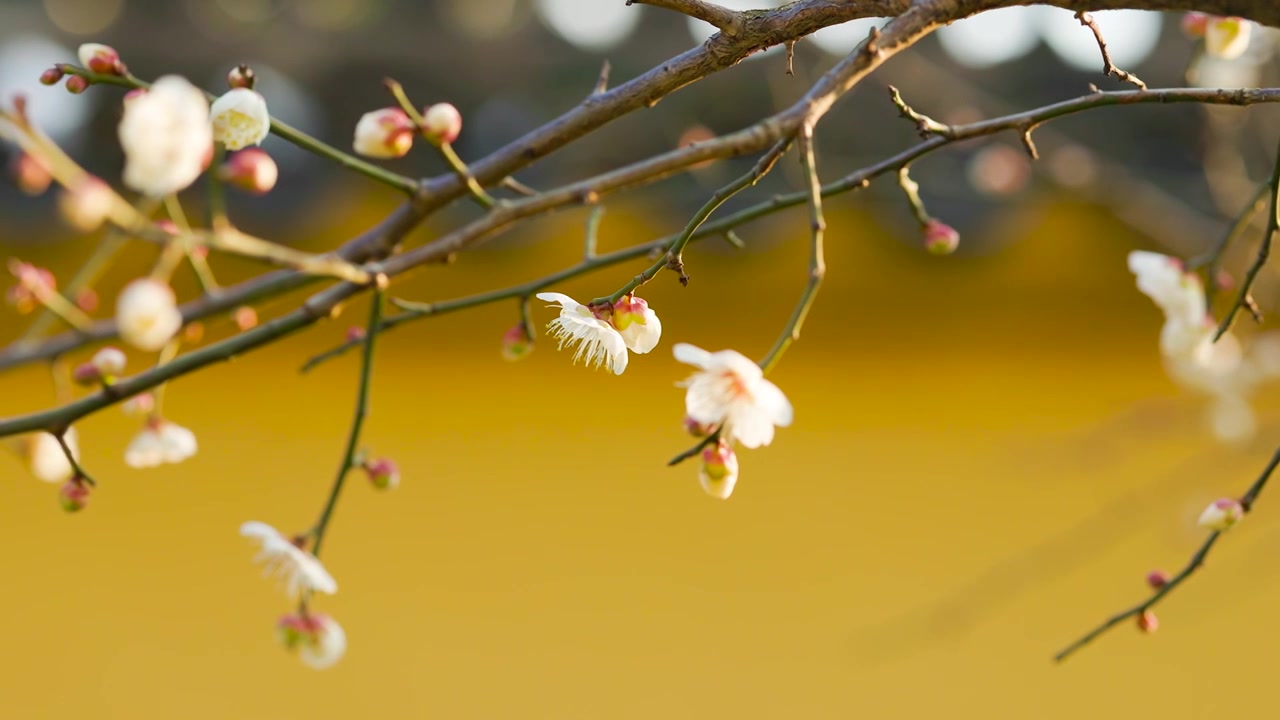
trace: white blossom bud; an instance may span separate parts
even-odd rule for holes
[[[361,117],[356,127],[353,143],[354,150],[360,155],[376,158],[392,158],[401,157],[408,153],[412,146],[414,129],[412,122],[403,110],[389,107],[367,113]]]
[[[133,281],[123,289],[117,299],[116,320],[121,338],[141,350],[152,352],[160,350],[171,340],[181,327],[182,317],[176,305],[174,293],[168,285],[152,278],[141,278]]]
[[[460,133],[462,125],[462,118],[456,107],[448,103],[438,103],[428,107],[423,116],[424,124],[423,128],[429,140],[435,144],[448,143],[454,142]]]
[[[191,185],[204,170],[212,149],[212,131],[207,100],[203,92],[181,77],[172,75],[159,78],[147,92],[126,99],[118,133],[125,155],[124,182],[129,187],[150,196],[161,197],[175,193]]]
[[[270,118],[265,100],[258,92],[245,88],[233,88],[214,101],[210,110],[210,118],[212,125],[214,140],[223,143],[230,150],[238,150],[251,145],[258,145],[268,136],[270,128]]]
[[[1240,521],[1245,516],[1245,510],[1242,504],[1237,500],[1229,498],[1224,498],[1215,501],[1208,506],[1199,517],[1198,524],[1207,528],[1218,531],[1224,531],[1232,527]]]

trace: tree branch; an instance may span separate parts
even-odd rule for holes
[[[674,11],[706,22],[714,26],[724,33],[731,35],[736,33],[742,25],[742,14],[703,0],[627,0],[626,6],[637,4],[654,6]]]
[[[1084,11],[1077,11],[1075,17],[1083,27],[1087,27],[1092,33],[1098,46],[1103,62],[1103,74],[1113,76],[1124,82],[1128,82],[1143,90],[1147,89],[1147,84],[1136,76],[1115,66],[1112,60],[1102,33],[1091,14]]]
[[[1243,307],[1255,308],[1250,294],[1254,281],[1267,261],[1274,236],[1280,228],[1280,144],[1278,144],[1277,155],[1270,182],[1271,204],[1271,212],[1254,260],[1248,269],[1242,282],[1238,296],[1219,326],[1214,336],[1215,341],[1228,331],[1238,312]]]

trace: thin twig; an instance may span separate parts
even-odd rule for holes
[[[742,23],[741,14],[718,5],[702,0],[627,0],[626,5],[638,4],[664,8],[707,22],[727,34],[734,34]]]
[[[593,88],[592,95],[599,95],[605,93],[608,88],[608,84],[611,71],[611,64],[606,58],[602,63],[601,69],[596,82]]]
[[[478,182],[467,165],[461,159],[453,149],[450,143],[443,142],[437,147],[454,172],[462,179],[469,192],[480,205],[486,208],[492,208],[496,203],[495,199],[488,194]]]
[[[923,226],[930,222],[930,217],[919,194],[919,185],[909,176],[909,166],[904,165],[898,172],[898,184],[902,190],[917,221]]]
[[[66,429],[53,434],[72,469],[75,477],[80,479],[91,486],[96,486],[96,482],[83,468],[76,458],[74,453],[65,439]]]
[[[1215,341],[1228,331],[1241,307],[1248,307],[1258,320],[1258,312],[1250,294],[1254,282],[1268,258],[1274,236],[1280,228],[1280,146],[1278,146],[1277,155],[1270,183],[1271,209],[1266,228],[1260,241],[1257,253],[1253,262],[1248,269],[1241,283],[1239,294],[1219,326],[1214,336]]]
[[[1249,227],[1257,215],[1268,203],[1272,195],[1271,184],[1267,182],[1260,185],[1253,197],[1236,216],[1227,230],[1214,246],[1205,252],[1188,260],[1185,265],[1187,270],[1205,269],[1206,302],[1211,308],[1217,287],[1217,279],[1226,250],[1237,241]]]
[[[588,217],[585,230],[583,256],[585,260],[589,260],[595,257],[597,252],[599,229],[605,210],[605,205],[596,205],[592,210]]]
[[[1093,34],[1103,60],[1103,70],[1104,74],[1115,77],[1122,81],[1130,83],[1145,91],[1148,85],[1136,76],[1115,66],[1111,58],[1105,41],[1101,31],[1090,13],[1083,11],[1077,11],[1074,16],[1082,26],[1089,28]]]
[[[1156,605],[1166,596],[1188,579],[1202,566],[1211,549],[1222,535],[1224,531],[1213,531],[1191,557],[1188,563],[1178,574],[1171,578],[1148,599],[1132,607],[1115,614],[1056,654],[1054,659],[1057,663],[1063,661],[1120,623],[1140,615]],[[1245,514],[1249,513],[1268,480],[1280,463],[1280,449],[1277,449],[1260,475],[1239,500]]]

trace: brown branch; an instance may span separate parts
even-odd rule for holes
[[[627,0],[626,5],[629,6],[634,4],[654,6],[674,11],[709,23],[728,35],[737,34],[743,23],[742,19],[743,14],[703,0]]]
[[[1105,40],[1099,27],[1090,13],[1083,11],[1077,11],[1074,15],[1081,25],[1088,28],[1093,34],[1103,61],[1103,71],[1105,75],[1113,76],[1124,82],[1128,82],[1143,90],[1147,89],[1147,84],[1136,76],[1115,66],[1110,56]]]
[[[1203,564],[1209,553],[1224,531],[1213,531],[1192,556],[1182,570],[1163,585],[1148,599],[1134,606],[1113,615],[1098,626],[1075,641],[1056,654],[1054,658],[1055,662],[1061,662],[1092,642],[1117,625],[1131,618],[1138,617],[1156,605],[1175,589],[1191,577]],[[1280,449],[1277,449],[1269,462],[1260,475],[1239,500],[1245,514],[1249,513],[1270,477],[1280,463]]]
[[[1272,242],[1276,233],[1280,230],[1280,146],[1278,146],[1277,155],[1270,182],[1271,212],[1254,260],[1248,269],[1242,282],[1238,296],[1219,326],[1214,336],[1215,341],[1229,330],[1240,308],[1247,308],[1257,321],[1261,321],[1261,313],[1251,296],[1251,289],[1258,275],[1268,259]]]

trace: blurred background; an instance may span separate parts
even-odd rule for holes
[[[1036,132],[1043,159],[1032,165],[1012,135],[949,147],[912,168],[931,213],[961,230],[961,250],[945,259],[927,255],[901,191],[889,180],[827,202],[829,276],[803,335],[772,376],[794,403],[797,420],[766,449],[741,452],[741,482],[727,503],[703,495],[692,464],[667,469],[665,459],[686,447],[674,341],[764,355],[806,281],[804,210],[781,213],[740,229],[744,250],[712,237],[688,252],[689,288],[664,274],[644,289],[666,329],[661,347],[617,377],[576,367],[544,339],[524,362],[504,363],[498,345],[519,309],[505,302],[402,327],[380,345],[365,445],[400,462],[402,487],[384,495],[354,473],[326,542],[325,561],[342,590],[317,602],[347,629],[348,656],[319,675],[276,646],[272,625],[291,605],[260,573],[237,526],[253,518],[292,532],[310,526],[325,499],[349,424],[358,362],[350,355],[301,376],[297,368],[365,317],[361,301],[335,321],[172,385],[165,414],[196,432],[202,451],[183,465],[131,471],[121,457],[138,424],[113,407],[78,424],[85,464],[101,483],[87,511],[71,517],[58,510],[55,487],[27,477],[17,457],[0,456],[0,575],[8,588],[0,605],[0,718],[203,718],[442,717],[457,718],[850,717],[1057,718],[1263,714],[1272,664],[1280,525],[1270,497],[1215,552],[1205,572],[1159,607],[1162,629],[1150,637],[1124,626],[1060,667],[1051,654],[1108,615],[1143,598],[1149,569],[1177,570],[1204,537],[1193,521],[1211,499],[1244,491],[1280,436],[1274,387],[1251,397],[1256,416],[1222,418],[1207,399],[1169,380],[1158,356],[1159,311],[1135,290],[1124,256],[1139,247],[1190,257],[1212,246],[1271,171],[1277,110],[1186,106],[1109,108],[1056,121]],[[464,114],[459,153],[477,159],[569,109],[590,90],[607,58],[615,85],[703,41],[711,29],[672,13],[613,0],[181,0],[8,0],[0,5],[0,94],[27,92],[35,120],[92,171],[118,179],[120,89],[96,86],[80,97],[35,82],[52,62],[73,62],[79,42],[109,42],[140,78],[178,72],[216,92],[232,64],[249,62],[275,115],[343,148],[360,113],[388,104],[380,80],[393,75],[420,104],[449,100]],[[894,83],[916,109],[950,123],[986,118],[1121,85],[1104,76],[1091,34],[1062,10],[1020,7],[953,24],[893,61],[844,99],[818,129],[821,177],[829,181],[914,143],[914,128],[891,107],[884,86]],[[763,53],[617,122],[516,176],[536,188],[561,184],[747,124],[790,103],[869,31],[872,20],[830,28],[798,44],[793,78],[780,51]],[[373,224],[397,202],[392,192],[269,138],[283,177],[265,198],[232,197],[232,219],[245,230],[309,250],[325,250]],[[1256,31],[1246,57],[1228,62],[1199,59],[1173,14],[1098,13],[1116,63],[1155,87],[1274,85],[1273,33]],[[578,208],[527,224],[443,267],[427,268],[393,285],[394,297],[443,300],[535,278],[577,261],[587,212]],[[600,234],[602,251],[676,233],[711,192],[749,167],[749,159],[708,167],[608,201]],[[52,193],[32,198],[0,186],[1,249],[68,278],[100,238],[75,236],[57,221]],[[47,367],[28,367],[0,376],[5,416],[55,403]],[[98,287],[104,307],[155,259],[155,247],[138,244]],[[609,293],[644,266],[637,261],[556,288],[580,299]],[[790,157],[760,185],[721,213],[800,187],[798,165]],[[409,238],[415,245],[475,214],[459,203]],[[435,155],[420,149],[388,167],[416,176],[442,172]],[[1260,224],[1227,257],[1224,269],[1238,277],[1256,247]],[[214,256],[223,283],[249,278],[254,265]],[[16,339],[31,319],[0,308],[0,340]],[[1265,312],[1277,309],[1274,271],[1267,269],[1256,294]],[[204,343],[233,332],[227,317],[210,319]],[[260,306],[263,319],[290,308],[297,295]],[[184,270],[175,284],[184,299],[198,292]],[[198,217],[204,198],[199,186],[185,200]],[[534,307],[539,328],[553,311]]]

